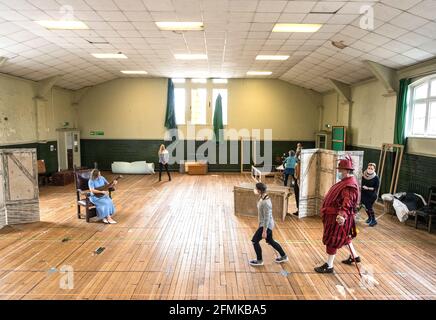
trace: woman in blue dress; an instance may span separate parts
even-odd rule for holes
[[[88,183],[89,190],[91,191],[91,195],[90,200],[96,207],[97,214],[98,218],[102,220],[105,224],[116,224],[117,222],[111,218],[115,212],[115,208],[112,200],[109,196],[109,191],[101,191],[96,189],[106,185],[104,184],[109,184],[105,178],[103,177],[98,169],[94,169],[91,173],[91,177]],[[97,198],[96,194],[104,195]],[[116,185],[117,181],[113,181],[113,185]]]

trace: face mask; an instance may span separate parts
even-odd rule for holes
[[[337,174],[337,178],[338,180],[342,180],[344,178],[344,174],[342,172],[338,172]]]

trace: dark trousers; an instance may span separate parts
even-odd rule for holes
[[[257,257],[257,260],[263,260],[262,257],[262,251],[261,247],[259,243],[262,239],[263,226],[257,229],[257,230],[253,236],[252,241]],[[267,235],[266,242],[274,248],[282,257],[286,255],[279,243],[276,242],[273,238],[272,231],[271,229],[267,229]]]
[[[165,167],[165,169],[168,175],[169,180],[171,180],[171,178],[168,167],[168,164],[165,164],[159,163],[159,180],[161,180],[161,178],[163,167]]]
[[[298,182],[295,178],[294,176],[295,181],[294,186],[294,192],[296,203],[297,211],[299,208],[299,187]]]
[[[292,183],[293,177],[291,174],[286,174],[285,172],[284,177],[284,186],[287,186],[288,182],[289,175],[291,178],[291,183],[290,183],[292,187]]]

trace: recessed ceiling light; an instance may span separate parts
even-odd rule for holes
[[[288,59],[289,57],[289,55],[257,55],[256,60],[274,60],[283,61]]]
[[[127,56],[121,53],[93,53],[92,56],[99,59],[127,59]]]
[[[141,71],[131,70],[127,70],[125,71],[121,71],[121,73],[129,75],[144,75],[149,74],[145,71]]]
[[[275,32],[315,32],[319,30],[322,26],[322,24],[295,24],[279,23],[274,26],[274,27],[272,31]]]
[[[204,26],[203,22],[179,22],[164,21],[160,22],[156,22],[157,27],[162,30],[169,31],[199,31],[204,30]]]
[[[270,75],[273,73],[270,71],[249,71],[246,73],[247,75],[258,76],[266,75]]]
[[[208,58],[206,54],[174,54],[174,57],[179,60],[207,60]]]
[[[44,27],[48,29],[67,30],[78,30],[89,29],[89,28],[84,22],[75,20],[45,20],[43,21],[35,21],[35,22]]]

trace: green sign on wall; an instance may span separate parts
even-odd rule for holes
[[[90,135],[95,136],[102,136],[104,135],[104,131],[90,131]]]

